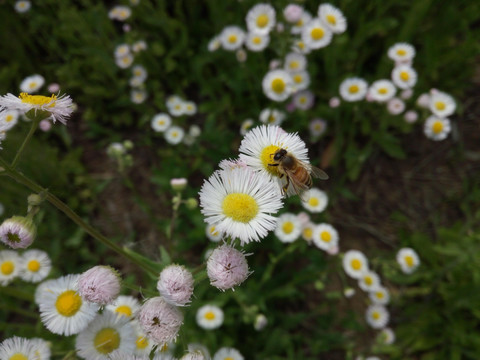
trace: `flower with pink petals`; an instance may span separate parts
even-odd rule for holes
[[[289,4],[284,8],[283,13],[284,16],[287,22],[292,23],[297,23],[302,17],[302,15],[304,11],[302,7],[296,4]]]
[[[30,218],[26,217],[18,216],[14,216],[10,218],[5,220],[0,226],[0,241],[14,249],[22,248],[22,249],[26,248],[31,245],[36,235],[36,227]]]
[[[194,285],[194,280],[192,274],[183,266],[174,264],[168,266],[162,270],[156,287],[165,300],[170,304],[177,306],[184,306],[188,304],[193,293]]]
[[[183,315],[178,308],[168,303],[161,297],[155,297],[149,299],[144,303],[139,311],[137,318],[142,328],[150,339],[159,344],[163,344],[171,342],[175,340],[178,334],[179,329],[183,322]]]
[[[118,297],[121,286],[121,280],[117,271],[109,266],[95,266],[80,275],[78,282],[78,291],[81,297],[90,302],[96,303],[100,305],[107,305],[113,302]]]
[[[207,273],[211,284],[221,290],[227,290],[242,283],[250,274],[247,261],[244,253],[228,245],[222,245],[213,251],[207,262]]]

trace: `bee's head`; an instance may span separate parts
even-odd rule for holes
[[[287,153],[287,151],[286,150],[282,148],[283,149],[278,149],[274,154],[273,159],[276,161],[278,161],[282,159]]]

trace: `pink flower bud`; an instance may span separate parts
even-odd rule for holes
[[[207,264],[207,273],[211,284],[219,289],[224,291],[240,284],[249,276],[248,264],[244,254],[240,251],[228,245],[222,245],[214,250],[208,259]]]
[[[188,304],[193,293],[194,285],[194,280],[192,275],[185,267],[173,264],[163,269],[157,283],[157,289],[166,301],[171,304],[177,306],[184,306]]]
[[[339,98],[337,97],[332,97],[329,101],[329,106],[332,108],[337,108],[340,104],[341,102]]]
[[[40,121],[39,126],[40,130],[47,132],[51,129],[52,125],[50,121],[51,120],[45,119]]]
[[[287,22],[292,23],[296,23],[300,20],[302,16],[304,11],[302,7],[298,5],[294,4],[290,4],[284,8],[283,13],[285,18]]]
[[[174,341],[183,322],[183,314],[174,306],[169,304],[161,297],[155,297],[149,299],[144,303],[139,311],[137,318],[143,330],[149,338],[158,344],[162,345]]]
[[[121,286],[121,280],[119,275],[116,270],[108,266],[95,266],[80,275],[78,282],[78,291],[81,297],[88,301],[102,305],[106,305],[110,304],[118,297]]]
[[[417,121],[418,117],[418,113],[412,110],[409,111],[408,111],[404,114],[404,118],[407,123],[413,123]]]
[[[57,83],[53,83],[49,84],[47,89],[48,91],[48,92],[52,93],[56,93],[60,91],[60,85]]]

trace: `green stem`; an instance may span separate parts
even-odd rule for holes
[[[33,297],[32,293],[23,291],[16,288],[11,287],[7,286],[2,288],[2,295],[8,295],[12,297],[14,297],[21,300],[32,301],[33,301],[34,297]]]
[[[54,195],[8,165],[4,159],[0,157],[0,164],[9,176],[18,182],[26,186],[31,190],[37,193],[44,192],[48,201],[83,229],[94,238],[102,243],[114,251],[123,256],[147,272],[155,275],[156,276],[158,272],[147,264],[145,264],[127,252],[121,247],[110,240],[89,224],[84,221],[80,216],[71,209],[63,202]]]
[[[0,304],[0,308],[10,312],[10,311],[32,319],[39,319],[39,315],[38,312],[35,312],[24,309],[18,306],[18,304],[14,306],[12,306],[4,304]]]
[[[36,120],[32,120],[32,124],[28,133],[20,147],[15,156],[12,162],[11,167],[13,169],[15,169],[20,157],[26,146],[32,137],[39,124],[39,120],[34,119]]]
[[[268,267],[264,273],[260,282],[260,287],[267,281],[270,279],[273,272],[276,266],[280,260],[289,254],[296,250],[301,242],[301,240],[298,240],[293,243],[289,244],[283,251],[276,256],[272,258],[270,263]]]

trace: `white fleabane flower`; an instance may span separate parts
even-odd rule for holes
[[[134,314],[139,310],[140,306],[139,301],[135,298],[131,296],[119,295],[113,302],[113,303],[106,306],[106,309],[112,312],[117,314],[117,316],[123,316],[127,318],[133,318]]]
[[[15,336],[6,339],[0,343],[0,359],[11,360],[32,360],[36,359],[34,351],[34,344],[28,339]]]
[[[52,117],[54,124],[57,120],[66,125],[67,120],[73,112],[74,108],[72,100],[69,95],[64,94],[60,96],[52,95],[49,97],[38,95],[30,95],[26,93],[22,93],[17,97],[9,92],[7,95],[0,96],[0,110],[4,109],[7,110],[16,110],[25,113],[29,113],[30,111],[36,116],[39,114],[44,115],[44,118]]]
[[[407,43],[396,43],[388,49],[388,57],[397,63],[408,63],[412,61],[415,55],[415,48],[411,45]]]
[[[301,18],[292,26],[291,31],[292,34],[300,34],[302,31],[303,27],[307,24],[312,20],[312,16],[309,12],[304,10],[302,14],[301,13]]]
[[[34,359],[37,360],[50,360],[51,356],[51,354],[50,343],[40,338],[34,338],[29,340],[32,345],[34,354]]]
[[[129,53],[125,55],[120,57],[116,57],[115,60],[116,65],[120,68],[123,69],[129,68],[132,64],[134,60],[134,58],[132,54]]]
[[[205,305],[197,310],[196,317],[197,324],[204,329],[209,330],[215,329],[219,327],[223,324],[224,316],[222,309],[214,305]]]
[[[14,8],[17,13],[24,13],[29,11],[31,7],[31,2],[29,1],[24,0],[20,0],[15,2]]]
[[[411,66],[407,65],[400,65],[395,67],[392,71],[391,77],[393,82],[398,88],[403,89],[410,89],[414,87],[417,81],[417,73]]]
[[[147,71],[144,66],[139,65],[135,65],[132,69],[132,73],[133,77],[139,81],[141,83],[142,83],[146,80],[148,75]]]
[[[410,248],[403,248],[398,251],[396,257],[397,261],[401,267],[402,271],[407,274],[411,274],[417,269],[420,264],[420,260],[417,254],[414,249]]]
[[[293,102],[295,106],[295,108],[302,110],[307,110],[311,108],[313,106],[314,102],[314,96],[312,92],[308,90],[304,90],[297,92],[293,97]]]
[[[164,113],[157,113],[153,118],[151,122],[151,126],[154,131],[159,132],[163,132],[169,128],[172,122],[171,118],[168,114]]]
[[[396,93],[396,89],[393,83],[390,80],[382,79],[376,81],[371,84],[368,93],[372,100],[379,102],[385,102],[393,98]]]
[[[307,63],[307,59],[304,55],[297,53],[293,52],[288,54],[285,58],[284,65],[284,69],[291,72],[295,72],[302,71],[306,70]]]
[[[402,113],[405,110],[406,106],[404,101],[396,97],[394,97],[387,102],[387,109],[390,114],[394,115],[398,115]]]
[[[313,231],[312,238],[314,244],[319,248],[325,251],[329,251],[331,249],[338,248],[339,236],[337,231],[331,224],[321,223],[316,226]]]
[[[126,318],[117,316],[113,313],[106,311],[96,317],[88,326],[88,327],[77,335],[75,347],[79,356],[87,360],[110,360],[109,354],[117,350],[126,353],[133,354],[135,347],[134,340],[134,331],[132,326]]]
[[[132,89],[130,95],[131,101],[136,104],[140,104],[144,102],[146,99],[148,95],[146,91],[142,89]]]
[[[315,224],[311,222],[308,222],[302,226],[302,238],[310,244],[312,242],[313,238],[313,233],[316,226]]]
[[[130,46],[127,44],[120,44],[115,48],[114,53],[115,58],[121,58],[125,56],[130,54]]]
[[[259,117],[260,121],[265,124],[270,125],[280,125],[283,121],[285,118],[285,113],[276,109],[267,108],[263,110],[262,110]]]
[[[184,103],[184,110],[185,114],[190,116],[196,114],[197,110],[197,105],[192,101],[187,101],[185,102]]]
[[[293,81],[291,76],[288,72],[284,70],[277,69],[268,72],[264,77],[262,81],[263,92],[266,96],[272,100],[280,102],[286,100],[291,94],[293,90]]]
[[[145,50],[149,47],[148,46],[145,40],[139,40],[132,44],[132,51],[136,53],[140,52],[141,51]]]
[[[30,93],[30,94],[35,93],[44,85],[45,81],[44,77],[38,74],[35,74],[24,79],[20,85],[20,88],[21,92]]]
[[[341,11],[336,7],[328,3],[324,3],[319,6],[318,11],[318,17],[332,32],[336,34],[340,34],[346,31],[347,25],[347,21],[345,17]]]
[[[213,360],[244,360],[244,358],[238,350],[234,348],[225,347],[221,347],[215,354],[213,358]]]
[[[390,345],[394,343],[395,341],[395,335],[394,331],[390,328],[382,328],[377,337],[377,341],[383,344]]]
[[[319,213],[325,210],[328,203],[328,195],[323,191],[317,188],[312,188],[305,191],[302,195],[302,206],[306,209],[312,213]]]
[[[436,141],[440,141],[446,139],[451,130],[451,124],[449,118],[442,118],[432,115],[426,119],[424,126],[424,132],[427,137],[432,140]]]
[[[9,130],[15,126],[17,124],[18,120],[19,114],[17,110],[2,110],[4,111],[0,111],[0,131],[4,132]]]
[[[220,232],[218,230],[215,225],[207,225],[206,228],[206,235],[209,240],[213,242],[218,242],[223,238],[223,234]]]
[[[362,290],[367,291],[371,291],[375,288],[377,288],[380,284],[380,279],[377,273],[374,272],[370,270],[364,272],[358,280],[359,286]]]
[[[108,15],[110,19],[115,20],[121,21],[125,21],[127,19],[131,16],[131,10],[128,6],[118,5],[117,5],[110,10]]]
[[[96,315],[98,307],[96,304],[85,302],[78,293],[78,289],[77,282],[80,275],[68,275],[48,282],[43,288],[39,302],[40,314],[43,324],[53,333],[67,336],[78,333],[86,328]]]
[[[343,81],[340,85],[339,91],[340,95],[344,100],[349,102],[360,101],[364,99],[367,93],[368,87],[368,83],[363,79],[356,77],[351,77],[353,78],[348,78]]]
[[[358,279],[362,276],[363,272],[368,271],[368,261],[364,254],[357,250],[350,250],[345,253],[343,260],[343,267],[348,276],[353,278]]]
[[[318,118],[312,120],[309,124],[309,130],[312,137],[316,138],[324,134],[327,128],[327,123],[325,120]]]
[[[429,107],[433,114],[438,117],[445,118],[453,114],[456,108],[456,104],[452,96],[451,96],[446,93],[437,91],[431,93],[429,100]]]
[[[23,262],[21,257],[15,251],[9,250],[0,251],[0,286],[6,286],[17,277],[18,277],[20,273],[23,266]]]
[[[245,38],[245,33],[240,27],[236,26],[226,26],[222,31],[220,35],[220,39],[222,46],[225,50],[233,51],[239,49],[243,45]]]
[[[375,329],[379,329],[384,328],[388,324],[389,318],[389,314],[387,310],[384,306],[375,304],[371,305],[367,308],[366,314],[366,318],[367,322],[371,327]]]
[[[164,136],[166,141],[170,144],[175,145],[179,144],[182,140],[185,134],[183,129],[181,127],[177,126],[171,126],[165,131]]]
[[[268,34],[263,35],[253,32],[249,32],[247,35],[245,42],[245,45],[248,50],[255,52],[263,51],[268,45],[270,41],[270,38]]]
[[[22,255],[23,260],[22,269],[20,276],[24,281],[35,283],[42,281],[50,272],[52,266],[51,261],[47,253],[43,251],[39,250],[32,249],[32,250],[25,251]]]
[[[302,227],[300,222],[296,215],[289,213],[285,213],[278,217],[276,226],[275,230],[275,234],[281,242],[286,243],[294,242],[301,235],[302,231]]]
[[[291,73],[291,75],[293,82],[293,89],[294,91],[298,91],[305,90],[310,84],[310,76],[308,71],[297,71],[299,72]]]
[[[233,238],[239,238],[242,245],[254,241],[259,241],[275,228],[276,220],[271,214],[275,214],[282,206],[281,195],[273,182],[264,174],[254,172],[248,168],[240,168],[217,171],[203,184],[199,194],[201,210],[207,223],[215,226],[218,231]]]
[[[378,304],[385,305],[389,303],[390,299],[390,294],[387,288],[384,287],[380,285],[377,285],[369,290],[369,297],[372,301],[373,303]]]
[[[332,38],[332,34],[331,30],[324,25],[320,19],[314,18],[307,24],[302,28],[301,37],[303,42],[311,49],[319,49],[325,47],[330,44]]]
[[[244,136],[250,130],[254,123],[255,122],[251,119],[247,119],[243,121],[240,128],[240,134]]]
[[[275,24],[276,19],[275,18],[276,15],[275,10],[270,4],[260,3],[252,7],[247,14],[246,19],[247,28],[250,32],[254,32],[263,35],[265,35],[269,33]]]
[[[221,41],[220,36],[214,36],[209,42],[207,46],[208,51],[212,52],[218,50],[222,45]]]

